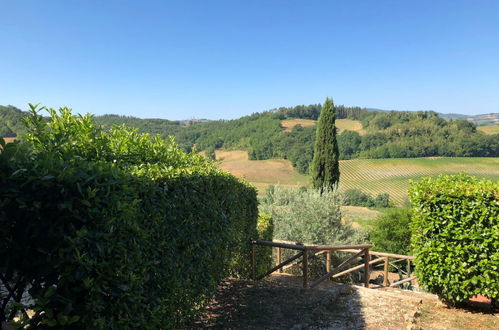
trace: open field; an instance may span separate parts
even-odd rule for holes
[[[220,165],[221,168],[237,176],[245,179],[257,187],[260,195],[264,193],[267,187],[272,184],[278,184],[284,186],[299,186],[307,184],[308,178],[304,175],[298,173],[292,166],[288,160],[281,159],[259,160],[252,161],[248,160],[248,156],[246,151],[228,151],[216,150],[216,159],[221,161]]]
[[[365,132],[360,121],[348,119],[337,119],[336,124],[339,134],[345,130],[357,131],[361,135],[365,134]],[[316,124],[316,120],[303,119],[289,119],[281,121],[281,124],[285,130],[287,132],[291,131],[294,126],[299,125],[303,127],[313,126]]]
[[[307,127],[316,125],[316,120],[304,119],[287,119],[281,121],[281,125],[284,129],[284,131],[288,132],[292,130],[293,127],[297,125],[301,125],[303,127]]]
[[[482,132],[488,134],[499,134],[499,125],[490,125],[488,126],[478,126],[477,129]]]
[[[407,191],[409,187],[409,180],[417,180],[425,176],[436,176],[440,174],[454,174],[465,172],[475,176],[488,178],[494,180],[499,180],[499,158],[428,158],[400,159],[360,159],[340,161],[340,170],[341,174],[340,185],[341,190],[356,188],[375,195],[386,191],[397,204],[402,205],[407,199]],[[299,186],[308,184],[308,177],[299,173],[293,169],[289,161],[282,159],[277,159],[250,161],[245,151],[226,151],[216,150],[216,158],[220,161],[220,167],[239,177],[243,177],[257,187],[261,196],[270,184],[279,184],[285,186]]]

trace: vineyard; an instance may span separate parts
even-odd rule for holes
[[[479,177],[484,177],[493,180],[499,180],[499,158],[463,158],[465,157],[451,158],[443,157],[441,158],[390,159],[361,159],[340,161],[341,180],[340,185],[341,189],[357,188],[370,193],[374,195],[378,193],[388,192],[392,198],[396,203],[401,204],[405,202],[407,198],[407,192],[410,180],[417,180],[425,176],[435,176],[441,174],[456,174],[461,172],[465,172],[471,175]]]
[[[370,193],[374,195],[385,192],[389,193],[393,201],[400,205],[407,201],[407,190],[409,186],[409,180],[417,180],[425,176],[436,176],[440,174],[453,174],[465,172],[475,176],[488,178],[492,180],[499,180],[499,158],[463,158],[436,157],[434,158],[393,159],[357,159],[340,161],[340,170],[341,174],[340,185],[341,190],[356,188]],[[216,156],[220,163],[220,167],[239,177],[243,177],[257,187],[261,196],[270,184],[280,184],[286,186],[300,186],[308,184],[308,178],[296,172],[292,167],[289,161],[282,159],[276,159],[249,161],[245,151],[225,151],[217,150]]]

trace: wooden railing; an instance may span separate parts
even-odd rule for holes
[[[285,270],[297,265],[302,264],[303,283],[303,288],[313,288],[325,280],[331,278],[337,278],[346,274],[363,269],[364,271],[364,283],[365,287],[369,287],[370,273],[371,266],[382,262],[384,263],[383,274],[383,286],[395,287],[416,279],[411,273],[411,261],[415,258],[412,256],[401,255],[374,251],[370,251],[372,244],[350,245],[338,245],[334,246],[305,244],[286,241],[266,241],[256,240],[251,242],[252,250],[252,274],[254,279],[260,280],[276,271],[280,273]],[[256,276],[255,271],[256,245],[276,248],[277,261],[277,265],[263,274]],[[326,255],[326,273],[314,281],[309,284],[309,259],[317,257],[324,254]],[[340,252],[353,253],[354,255],[344,261],[336,267],[332,269],[332,256],[334,251]],[[391,283],[388,282],[389,268],[390,265],[395,268],[401,273],[407,274],[407,278]],[[287,249],[299,251],[298,253],[282,262],[282,249]],[[346,267],[358,258],[363,258],[363,264],[355,266],[345,270]],[[402,261],[407,261],[407,272],[403,271],[401,267],[395,264]],[[390,258],[395,258],[395,261],[390,262]]]
[[[335,246],[321,245],[308,245],[297,243],[278,241],[266,241],[256,240],[251,242],[252,250],[252,274],[254,279],[260,280],[278,270],[282,271],[283,267],[290,264],[301,257],[303,281],[303,288],[313,288],[323,281],[338,273],[357,258],[363,256],[365,273],[369,274],[369,250],[372,246],[371,244],[351,245],[339,245]],[[278,264],[268,271],[261,275],[256,276],[255,272],[256,256],[256,245],[275,247],[278,248]],[[309,273],[308,264],[309,258],[322,254],[327,253],[327,273],[309,284]],[[333,251],[343,251],[353,249],[358,249],[355,255],[349,258],[333,269],[331,269],[331,257]],[[280,260],[282,255],[280,249],[284,249],[300,251],[297,254],[284,261]],[[369,287],[369,277],[366,275],[364,283],[365,287]]]

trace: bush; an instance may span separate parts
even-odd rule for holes
[[[372,222],[372,226],[370,232],[370,239],[374,246],[373,250],[384,252],[407,255],[410,255],[410,246],[411,232],[410,228],[411,218],[411,213],[410,209],[395,209],[387,211],[387,213],[378,217]]]
[[[497,300],[499,296],[499,279],[497,275],[499,270],[499,183],[484,179],[480,180],[464,174],[452,176],[441,176],[437,178],[425,178],[419,183],[413,183],[409,193],[413,207],[412,236],[412,246],[416,255],[416,273],[419,280],[427,290],[438,295],[443,301],[453,304],[460,303],[478,294]]]
[[[335,245],[346,244],[356,244],[366,242],[367,238],[364,232],[355,229],[348,224],[342,223],[341,218],[339,194],[335,191],[324,192],[321,196],[319,191],[311,189],[284,189],[278,186],[271,186],[261,204],[261,210],[271,216],[274,222],[274,239],[313,244]],[[325,271],[325,265],[322,261],[314,270],[311,263],[312,273],[318,274]],[[334,263],[337,264],[339,256],[334,252]]]
[[[23,322],[32,328],[54,327],[61,328],[178,328],[190,320],[211,296],[220,280],[226,275],[249,276],[248,240],[256,238],[257,201],[255,189],[219,169],[199,155],[184,153],[173,141],[150,137],[122,127],[113,127],[108,133],[95,126],[90,115],[74,117],[68,109],[51,110],[51,123],[44,122],[34,107],[27,121],[28,132],[23,141],[7,145],[0,156],[0,272],[2,282],[14,289],[15,297],[2,296],[3,316],[12,319],[18,306],[12,301],[20,301],[26,289],[31,299],[21,301],[36,314]],[[15,310],[8,315],[10,307]]]
[[[348,189],[342,194],[343,204],[344,205],[360,206],[367,207],[371,207],[386,208],[391,206],[390,197],[388,193],[380,193],[373,199],[370,194],[366,193],[359,189]]]
[[[270,247],[258,246],[257,249],[256,261],[256,265],[255,270],[257,275],[262,274],[272,268],[272,248]],[[258,238],[259,240],[272,241],[273,239],[273,235],[274,227],[272,218],[268,215],[260,212],[257,225]]]
[[[374,206],[374,203],[371,196],[358,189],[347,189],[343,194],[343,205],[361,206],[370,207]]]

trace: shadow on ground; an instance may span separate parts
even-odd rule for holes
[[[308,328],[361,329],[365,328],[360,299],[356,290],[348,285],[338,285],[320,289],[303,289],[288,281],[274,280],[265,282],[259,282],[236,280],[227,280],[220,286],[216,296],[201,319],[192,326],[202,328],[266,329],[297,329]]]

